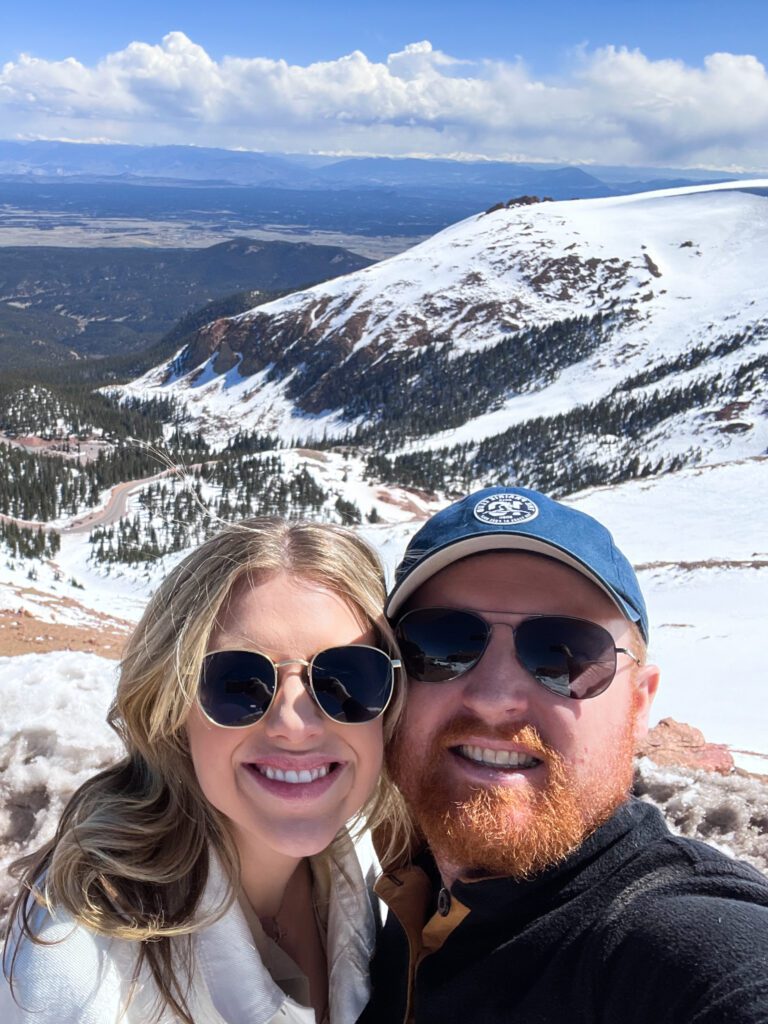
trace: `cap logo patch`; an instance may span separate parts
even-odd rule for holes
[[[492,525],[517,525],[535,519],[539,513],[539,507],[526,496],[512,492],[498,494],[484,498],[476,504],[473,511],[475,517],[481,522]]]

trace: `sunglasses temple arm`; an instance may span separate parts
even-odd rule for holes
[[[628,655],[639,667],[642,664],[641,659],[630,650],[626,648],[622,647],[615,647],[616,653],[622,653]]]

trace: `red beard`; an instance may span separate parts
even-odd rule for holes
[[[626,799],[632,782],[634,743],[634,715],[630,715],[625,732],[616,745],[614,758],[585,779],[577,779],[560,755],[543,741],[533,725],[494,728],[469,714],[456,718],[434,737],[426,757],[420,758],[396,740],[388,758],[392,775],[402,792],[414,823],[427,841],[438,863],[449,865],[461,875],[484,874],[528,878],[563,860]],[[543,762],[547,777],[542,785],[492,786],[459,783],[445,771],[445,759],[455,756],[448,750],[464,741],[468,735],[519,744]]]

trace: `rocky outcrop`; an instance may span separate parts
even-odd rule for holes
[[[726,745],[707,742],[700,730],[687,724],[678,722],[671,718],[664,718],[650,731],[637,750],[638,756],[645,756],[659,766],[678,767],[728,774],[734,770],[734,760]]]

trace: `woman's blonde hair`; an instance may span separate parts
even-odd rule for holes
[[[69,801],[53,838],[41,849],[16,861],[11,871],[22,883],[11,913],[17,932],[9,974],[11,978],[19,940],[39,941],[32,923],[36,901],[50,912],[60,908],[95,933],[139,942],[134,982],[145,962],[150,969],[162,1002],[187,1024],[193,1024],[185,1001],[192,972],[191,949],[188,939],[180,978],[178,952],[171,955],[171,939],[199,931],[227,909],[237,890],[240,863],[224,817],[206,801],[197,782],[188,749],[185,722],[196,697],[201,666],[212,632],[236,585],[246,580],[258,582],[282,570],[341,594],[365,625],[373,627],[378,645],[395,654],[394,640],[382,612],[385,593],[381,566],[375,553],[351,531],[330,525],[261,518],[226,526],[185,558],[160,585],[128,642],[120,668],[120,681],[107,719],[124,742],[127,756],[80,787]],[[384,770],[375,792],[361,812],[371,826],[406,818],[401,799]],[[231,883],[228,900],[205,918],[196,914],[207,880],[211,850],[217,854]],[[384,718],[385,741],[390,739],[403,705],[403,687],[396,671],[396,690]]]

